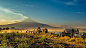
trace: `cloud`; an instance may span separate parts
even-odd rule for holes
[[[81,21],[77,21],[75,22],[79,22]]]
[[[24,5],[29,7],[33,7],[40,8],[38,6],[28,5]]]
[[[16,13],[12,11],[2,7],[0,7],[0,23],[3,23],[1,24],[5,23],[9,23],[13,21],[17,21],[17,20],[21,21],[29,17],[22,15],[24,14],[18,13]]]
[[[9,24],[16,23],[19,22],[23,22],[19,20],[16,21],[12,21],[6,24]]]
[[[5,22],[7,20],[4,19],[0,19],[1,22]]]
[[[75,1],[71,0],[54,0],[55,3],[59,2],[60,3],[67,5],[76,5],[76,2],[78,1],[73,0]]]
[[[59,3],[57,2],[67,5],[71,5],[75,6],[78,5],[82,5],[86,4],[86,0],[50,0],[56,3]]]
[[[74,0],[72,1],[77,2],[77,0]]]
[[[70,5],[77,5],[73,2],[68,2],[66,3],[63,4]]]
[[[85,14],[82,12],[78,12],[76,13]]]

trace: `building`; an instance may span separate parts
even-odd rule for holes
[[[65,29],[64,32],[65,34],[69,34],[73,36],[75,34],[79,34],[79,30],[77,29]]]
[[[77,30],[75,29],[65,29],[64,32],[67,33],[74,33],[78,34],[79,32],[78,28]]]

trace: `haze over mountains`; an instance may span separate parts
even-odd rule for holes
[[[6,27],[14,27],[18,29],[29,29],[29,28],[33,29],[38,27],[51,29],[61,29],[68,28],[72,28],[74,27],[70,27],[66,25],[59,25],[58,27],[54,27],[46,24],[39,23],[33,20],[28,18],[29,19],[26,19],[21,22],[16,23],[12,24],[4,25],[0,25],[0,27],[3,27],[1,28]]]
[[[21,22],[16,23],[12,24],[4,25],[0,25],[0,27],[13,27],[22,29],[33,28],[39,27],[46,28],[56,28],[49,25],[44,24],[36,22],[37,21],[32,21],[34,20],[27,18],[29,19],[26,19]]]

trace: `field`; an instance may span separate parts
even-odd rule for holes
[[[80,47],[81,48],[86,46],[86,38],[70,37],[68,36],[60,37],[58,36],[53,33],[54,34],[50,34],[48,35],[43,33],[37,34],[23,33],[17,33],[13,31],[7,32],[6,33],[6,29],[3,33],[0,33],[0,47],[9,47],[7,48],[11,47],[12,48],[12,47],[19,48],[43,48],[43,47],[47,48],[51,47],[52,48],[63,48],[70,47],[71,48],[76,47],[76,48]],[[23,31],[25,31],[24,29]],[[9,30],[8,29],[8,31],[9,31]],[[19,31],[20,31],[20,30],[19,29]]]

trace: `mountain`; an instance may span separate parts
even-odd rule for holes
[[[73,28],[75,27],[71,27],[66,25],[59,25],[56,27],[67,28]]]
[[[1,29],[2,28],[6,27],[4,28],[8,27],[10,28],[11,27],[15,27],[17,29],[34,29],[38,27],[44,28],[48,28],[50,30],[55,30],[53,31],[57,30],[55,31],[59,30],[63,30],[65,28],[72,28],[74,27],[70,27],[65,25],[59,25],[56,27],[51,26],[46,24],[39,23],[33,20],[28,18],[29,19],[26,19],[21,22],[16,23],[12,24],[4,25],[0,25]],[[81,29],[79,30],[84,30],[82,29]],[[85,28],[84,31],[86,30]]]
[[[22,29],[35,28],[39,27],[46,28],[60,28],[58,27],[53,27],[49,25],[44,24],[36,22],[37,21],[32,21],[34,20],[27,18],[29,19],[26,19],[21,22],[16,23],[12,24],[4,25],[0,25],[0,27],[13,27],[17,28]]]
[[[23,22],[31,22],[36,23],[36,21],[31,20],[33,19],[28,18],[22,21]]]

